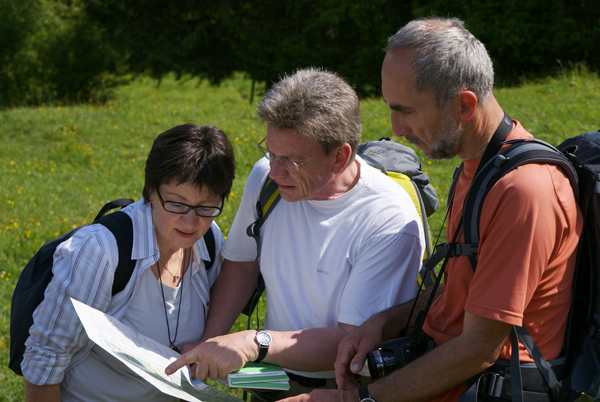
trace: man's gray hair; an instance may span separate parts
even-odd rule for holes
[[[414,85],[419,92],[432,91],[436,99],[437,107],[442,108],[449,104],[456,94],[463,90],[473,91],[482,105],[486,105],[493,93],[494,74],[492,62],[484,45],[465,28],[463,21],[456,18],[439,18],[432,17],[424,19],[414,20],[403,27],[394,35],[389,37],[385,52],[398,48],[411,48],[415,49],[413,64],[416,72]]]
[[[361,128],[359,99],[354,90],[337,74],[316,68],[300,69],[291,76],[286,76],[273,86],[264,96],[258,107],[257,113],[262,120],[279,128],[293,130],[303,137],[317,142],[326,154],[333,149],[345,143],[351,144],[352,154],[350,160],[354,159],[360,139]]]

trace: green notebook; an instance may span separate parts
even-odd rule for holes
[[[264,363],[260,363],[248,362],[243,368],[235,372],[228,374],[228,383],[230,387],[260,388],[267,389],[289,389],[289,378],[285,372],[280,366]]]
[[[289,381],[280,381],[258,382],[238,383],[232,384],[228,379],[228,386],[231,388],[262,389],[279,390],[284,390],[286,391],[290,389]]]

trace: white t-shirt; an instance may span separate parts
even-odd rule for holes
[[[417,273],[421,263],[425,244],[421,221],[414,205],[406,191],[392,180],[356,157],[361,165],[359,181],[351,190],[332,200],[287,202],[281,199],[261,228],[262,247],[260,268],[267,288],[267,309],[264,328],[279,331],[285,331],[336,326],[338,322],[359,326],[372,315],[382,310],[411,299],[414,295]],[[254,261],[257,252],[255,240],[246,234],[246,227],[256,220],[256,205],[262,184],[269,171],[269,162],[264,158],[256,163],[248,178],[241,203],[223,249],[224,257],[232,261]],[[312,377],[333,377],[333,372],[299,374]]]

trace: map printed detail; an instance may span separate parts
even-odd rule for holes
[[[240,402],[240,399],[211,387],[204,382],[191,378],[190,369],[186,366],[168,377],[163,370],[180,355],[176,352],[152,339],[142,335],[136,332],[115,318],[71,298],[71,300],[89,338],[102,348],[125,364],[134,372],[164,393],[187,401],[202,402]]]

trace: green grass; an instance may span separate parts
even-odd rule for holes
[[[185,123],[212,124],[223,129],[234,146],[238,168],[232,194],[226,205],[224,213],[216,221],[227,234],[242,195],[245,178],[261,153],[255,145],[265,134],[265,125],[255,115],[255,105],[249,104],[251,82],[239,75],[216,88],[192,79],[180,83],[171,78],[165,79],[159,87],[150,79],[142,77],[116,91],[114,100],[106,104],[58,105],[5,110],[0,112],[0,121],[2,145],[0,149],[0,380],[3,384],[0,401],[22,401],[22,378],[15,375],[7,368],[9,349],[9,324],[11,296],[21,269],[43,243],[75,227],[91,222],[102,205],[112,199],[126,197],[137,199],[141,196],[144,163],[153,139],[160,133],[176,125]],[[514,88],[496,88],[496,96],[506,111],[537,137],[556,145],[568,137],[600,128],[600,79],[590,74],[566,74],[558,79],[551,79]],[[441,199],[440,208],[430,219],[432,231],[437,234],[441,227],[452,173],[459,160],[430,162],[416,150]],[[380,98],[362,101],[363,141],[392,135],[388,108]],[[246,317],[239,319],[232,330],[245,329]],[[264,316],[264,302],[259,308]]]

